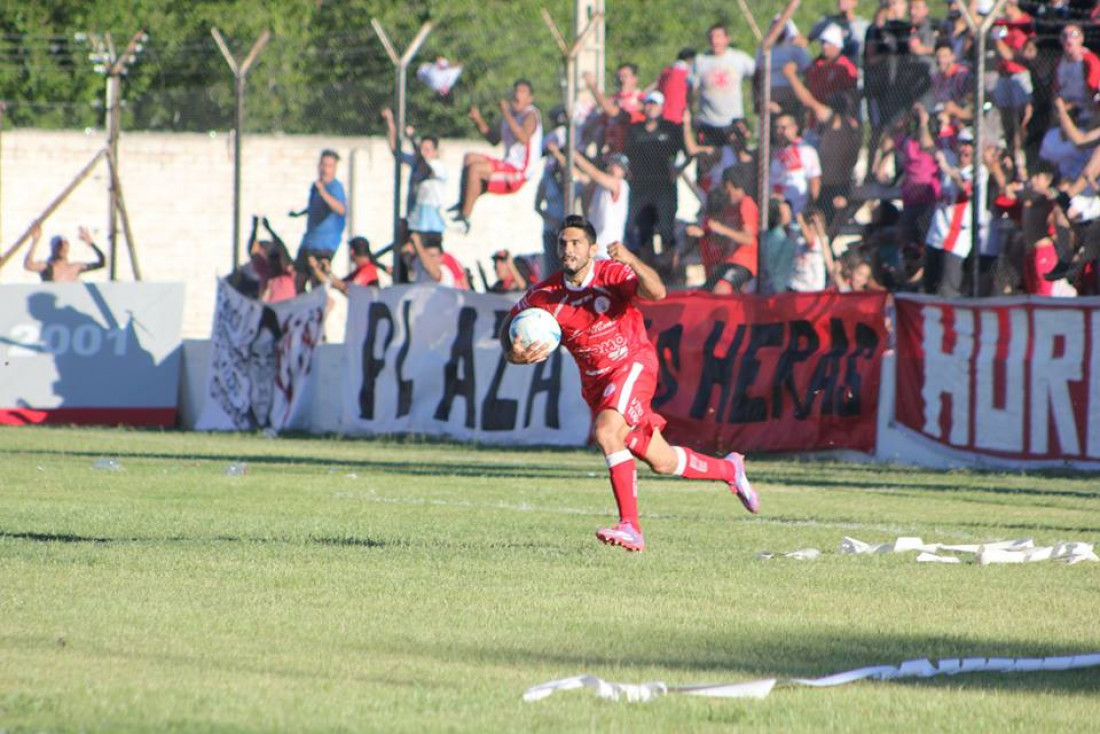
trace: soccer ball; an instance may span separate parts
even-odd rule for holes
[[[518,342],[525,347],[537,342],[547,345],[552,352],[560,345],[561,337],[561,330],[557,321],[548,311],[538,308],[528,308],[518,313],[513,319],[510,325],[509,332],[512,342]]]

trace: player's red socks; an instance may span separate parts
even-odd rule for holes
[[[621,521],[631,523],[635,528],[640,530],[637,506],[637,477],[636,464],[632,455],[629,450],[624,449],[608,455],[606,459],[609,469],[611,484],[618,507]]]
[[[724,459],[700,454],[686,447],[674,446],[673,450],[677,457],[677,464],[674,474],[689,479],[709,479],[730,482],[734,477],[734,468],[732,464]]]

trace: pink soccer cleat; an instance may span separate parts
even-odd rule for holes
[[[629,522],[621,522],[610,528],[603,528],[597,531],[596,536],[602,543],[621,547],[628,551],[637,552],[644,550],[645,542],[642,533]]]
[[[759,514],[760,502],[758,494],[754,490],[745,473],[744,456],[736,452],[732,452],[724,458],[733,464],[734,470],[734,479],[729,482],[730,491],[735,493],[747,511],[753,514]]]

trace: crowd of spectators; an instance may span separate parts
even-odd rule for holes
[[[991,23],[983,61],[975,34],[995,5],[991,0],[955,0],[933,7],[928,0],[883,0],[873,11],[856,0],[837,0],[836,12],[817,19],[805,36],[793,20],[797,2],[774,18],[764,34],[772,49],[768,76],[761,50],[733,48],[727,26],[717,22],[707,31],[705,49],[683,48],[652,81],[643,80],[635,63],[619,64],[611,91],[604,92],[591,72],[582,78],[593,105],[578,104],[573,194],[596,229],[601,255],[611,242],[622,241],[674,285],[700,281],[714,293],[886,290],[957,296],[1015,294],[1068,295],[1097,292],[1096,258],[1100,253],[1100,59],[1089,49],[1100,12],[1096,2],[1007,0]],[[556,269],[556,233],[565,216],[566,112],[560,104],[542,117],[531,82],[519,79],[492,126],[475,106],[468,115],[480,134],[503,149],[499,158],[467,152],[460,176],[459,201],[445,212],[443,197],[448,174],[435,137],[396,128],[392,112],[382,111],[389,147],[411,171],[396,272],[383,267],[364,238],[353,241],[354,273],[338,280],[331,275],[330,259],[343,233],[346,199],[336,175],[338,155],[324,150],[305,210],[309,222],[294,262],[277,236],[252,240],[251,288],[266,300],[283,298],[325,281],[346,292],[347,283],[375,284],[382,269],[397,282],[432,281],[458,288],[471,288],[474,276],[442,246],[447,230],[470,231],[475,202],[483,194],[513,194],[535,177],[540,156],[544,162],[534,201],[544,226],[541,258],[494,254],[495,279],[479,267],[485,290],[519,290]],[[772,122],[766,162],[749,110],[759,117],[768,103]],[[677,221],[684,183],[699,201],[698,220]],[[692,282],[688,265],[701,264],[702,277]],[[759,190],[762,168],[768,172],[768,191]],[[988,102],[977,109],[978,83]]]

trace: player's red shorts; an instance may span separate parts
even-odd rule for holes
[[[663,429],[667,422],[664,418],[652,410],[651,401],[657,386],[658,369],[655,356],[630,360],[614,371],[594,377],[582,376],[582,393],[594,416],[603,410],[610,409],[621,413],[630,427],[643,427],[650,431]]]
[[[492,170],[487,185],[487,192],[495,194],[509,194],[518,191],[527,180],[524,172],[516,168],[511,164],[501,160],[490,158],[489,161],[492,166]]]

